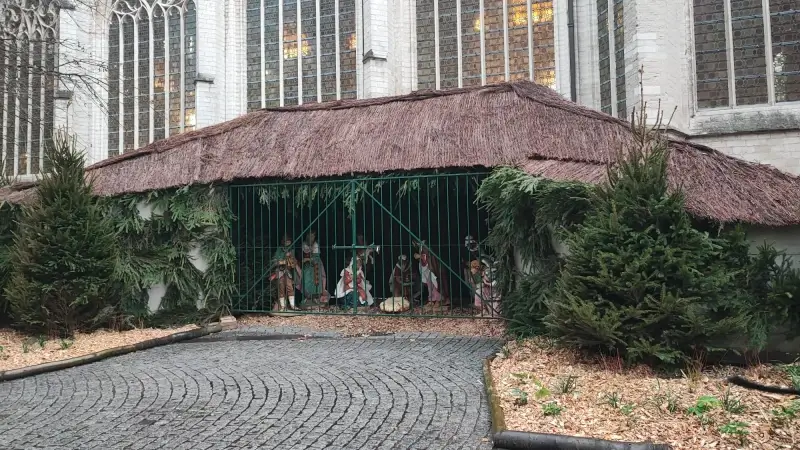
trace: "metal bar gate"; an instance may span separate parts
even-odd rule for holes
[[[237,253],[237,276],[238,293],[233,302],[233,311],[308,314],[384,314],[433,317],[499,317],[499,293],[493,292],[491,263],[481,244],[489,232],[484,211],[475,205],[476,190],[485,173],[471,173],[354,178],[356,179],[232,185],[230,189],[234,219],[232,236]]]

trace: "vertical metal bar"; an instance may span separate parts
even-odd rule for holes
[[[278,44],[279,50],[278,61],[279,91],[279,106],[284,106],[284,37],[285,27],[283,15],[283,4],[284,0],[278,0],[278,22],[279,26],[278,33]]]
[[[335,253],[333,258],[334,262],[333,267],[335,267],[333,274],[336,282],[336,289],[334,289],[334,298],[335,296],[334,305],[340,306],[338,297],[336,296],[339,294],[338,289],[338,280],[340,275],[340,271],[338,269],[338,257]],[[334,218],[333,222],[334,226],[334,234],[333,232],[334,239],[338,241],[339,237],[338,231],[338,214],[339,208],[334,207]],[[332,186],[330,188],[331,190],[336,189],[338,185],[334,182],[329,182],[325,184]],[[338,196],[334,196],[335,201],[339,201],[337,197]],[[331,251],[333,251],[333,246],[336,242],[331,245]],[[346,261],[343,267],[346,267],[347,262]],[[331,201],[330,199],[327,201]]]
[[[33,114],[33,90],[34,68],[35,45],[29,38],[28,43],[28,80],[26,96],[29,96],[27,115],[28,124],[27,128],[26,145],[26,174],[31,174],[32,154],[33,149],[31,139],[32,141],[33,128],[37,123],[32,116]]]
[[[266,309],[264,300],[268,295],[268,291],[265,291],[264,286],[264,280],[267,279],[267,283],[269,283],[268,277],[264,277],[265,271],[265,238],[266,236],[264,226],[264,205],[261,203],[260,196],[254,187],[254,197],[259,209],[259,220],[260,218],[258,233],[258,249],[260,253],[260,263],[258,271],[260,275],[260,285],[258,288],[258,295],[261,299],[261,304],[258,309],[262,311]]]
[[[774,71],[773,52],[771,30],[771,13],[769,0],[762,0],[763,20],[765,43],[766,74],[767,78],[768,100],[769,105],[774,105],[776,102]]]
[[[301,0],[296,0],[296,23],[297,21],[296,30],[297,34],[296,38],[297,42],[297,79],[298,105],[303,105],[303,85],[302,83],[303,79],[302,63],[303,57],[302,46],[303,42],[302,35],[302,21]]]
[[[448,260],[452,265],[452,242],[451,244],[452,237],[449,232],[450,231],[449,196],[449,175],[441,175],[437,177],[437,192],[440,194],[437,197],[437,228],[440,236],[447,236],[447,240],[446,244],[447,248],[447,256]],[[444,178],[445,182],[445,186],[444,193],[447,204],[447,208],[445,209],[447,216],[447,228],[445,233],[441,233],[441,225],[442,221],[441,212],[441,206],[442,202],[441,195],[442,191],[439,180],[440,178]],[[452,313],[453,305],[453,278],[452,273],[448,273],[448,291],[450,307],[449,308]],[[458,276],[454,279],[458,282]]]
[[[119,136],[118,143],[118,153],[119,155],[123,154],[124,148],[124,86],[123,82],[124,78],[124,24],[124,17],[119,17],[119,25],[118,29],[119,35],[119,56],[118,60],[119,66],[118,74],[119,90],[118,101],[119,105],[118,124],[118,132]]]
[[[455,181],[455,201],[456,219],[456,233],[458,240],[457,254],[459,255],[459,262],[461,262],[460,256],[463,251],[461,247],[464,237],[461,231],[461,223],[459,193],[459,184],[462,177],[457,177]],[[459,293],[460,297],[463,297],[463,293],[464,291],[462,282],[459,289]],[[467,257],[467,267],[469,264],[469,257]],[[465,279],[469,284],[470,278]],[[472,292],[469,288],[467,292]],[[448,206],[448,212],[450,209],[449,204]],[[472,300],[470,297],[470,303]]]
[[[607,24],[607,31],[609,46],[609,68],[610,89],[612,116],[617,117],[618,115],[618,102],[616,82],[617,73],[616,72],[616,42],[615,38],[616,20],[616,11],[613,0],[607,0],[607,9],[608,13],[606,14]]]
[[[185,17],[183,9],[179,9],[180,37],[179,42],[180,48],[179,52],[180,56],[180,82],[179,91],[180,95],[179,118],[179,129],[182,134],[185,129],[185,62],[186,58],[185,39]]]
[[[736,106],[736,101],[735,70],[733,44],[732,39],[733,34],[732,29],[732,23],[731,0],[724,0],[724,15],[726,40],[727,62],[728,75],[729,97],[729,106],[733,107]]]
[[[479,32],[480,40],[480,49],[481,71],[481,84],[484,85],[486,84],[486,59],[485,36],[485,23],[484,0],[479,0],[479,20],[480,28]]]
[[[261,53],[260,64],[261,68],[260,73],[261,101],[261,107],[266,108],[266,67],[265,30],[265,0],[260,0],[260,47]],[[279,23],[278,31],[280,34],[283,25]]]
[[[321,56],[321,22],[320,13],[321,11],[320,0],[316,0],[316,13],[315,17],[316,33],[316,45],[315,49],[316,53],[316,71],[317,93],[317,102],[322,103],[322,79]],[[318,203],[318,211],[319,209],[319,201]],[[319,240],[319,233],[318,238]]]
[[[439,15],[438,0],[433,0],[433,5],[434,9],[433,13],[434,17],[434,51],[435,73],[435,87],[437,90],[440,89],[440,83],[441,79],[440,74],[440,62],[439,57],[440,53],[439,48],[440,43],[439,34]]]
[[[509,82],[510,76],[509,44],[508,29],[508,0],[503,0],[503,25],[504,47],[504,64],[505,80]]]
[[[140,93],[139,80],[139,32],[138,19],[139,13],[131,15],[133,26],[133,95],[134,99],[133,104],[133,140],[134,149],[139,148],[139,130],[140,126],[139,121],[139,97]]]
[[[341,74],[340,47],[340,29],[339,18],[340,14],[339,7],[339,0],[334,0],[335,9],[334,18],[334,26],[335,34],[334,38],[335,42],[335,71],[336,93],[336,99],[341,101],[341,86],[340,82]]]
[[[534,49],[533,28],[532,5],[531,0],[526,0],[527,16],[527,25],[528,31],[527,35],[528,41],[529,68],[529,72],[530,80],[535,80],[534,69]]]
[[[359,301],[360,300],[358,292],[358,276],[357,253],[356,245],[357,233],[356,229],[357,221],[355,210],[356,180],[350,180],[350,189],[352,206],[349,208],[351,217],[351,235],[353,275],[352,289],[355,296],[353,311],[354,316],[357,313]]]
[[[462,55],[463,51],[462,34],[461,2],[463,0],[456,0],[456,25],[457,29],[456,33],[457,43],[457,60],[458,82],[458,86],[459,88],[463,87],[463,68]]]
[[[248,214],[249,211],[248,204],[251,200],[252,196],[247,194],[250,188],[246,187],[244,189],[244,208],[241,219],[244,224],[245,230],[245,239],[243,243],[242,253],[244,254],[244,263],[249,275],[252,271],[252,275],[246,279],[246,291],[248,296],[252,289],[251,283],[255,282],[257,275],[254,270],[250,271],[250,262],[249,251],[251,230],[249,224],[251,214]],[[245,301],[248,309],[252,309],[252,307],[248,297]]]
[[[149,83],[148,87],[149,99],[148,118],[149,134],[148,139],[150,143],[154,141],[154,106],[155,102],[154,85],[155,78],[154,71],[154,63],[155,59],[154,48],[154,35],[153,10],[147,11],[148,19],[149,57]]]
[[[171,41],[169,31],[169,9],[163,9],[165,42],[164,43],[164,60],[165,64],[164,69],[164,92],[165,96],[164,109],[164,120],[165,138],[170,136],[170,113],[171,91],[170,66],[171,62],[170,47]],[[123,72],[122,67],[122,57],[123,53],[122,44],[122,28],[120,25],[120,76]],[[122,120],[120,120],[120,149],[119,154],[122,154]],[[122,111],[123,99],[123,95],[119,95],[120,107],[120,111]],[[122,77],[120,77],[120,86],[122,86]],[[122,112],[119,117],[122,118]]]

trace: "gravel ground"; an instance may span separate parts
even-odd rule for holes
[[[675,450],[718,449],[800,449],[800,401],[786,395],[768,394],[729,385],[724,379],[736,372],[762,384],[790,386],[787,367],[761,365],[747,369],[719,368],[709,371],[690,371],[689,375],[671,378],[655,374],[646,367],[624,368],[618,358],[586,360],[571,352],[556,348],[543,341],[526,341],[521,343],[509,342],[492,364],[493,378],[502,402],[507,428],[513,430],[562,434],[628,441],[648,441],[671,444]],[[692,414],[689,408],[696,407],[701,396],[712,396],[717,400],[704,414]],[[797,408],[795,419],[780,413],[782,408]],[[740,430],[744,434],[726,433],[720,429],[727,425],[729,431]]]
[[[77,333],[73,339],[49,339],[45,336],[40,337],[32,337],[7,329],[0,329],[0,371],[13,369],[62,360],[89,354],[99,351],[132,344],[151,339],[170,335],[179,332],[194,329],[195,325],[190,325],[179,328],[165,329],[155,329],[151,328],[130,330],[121,332],[105,330],[100,330],[89,334]]]

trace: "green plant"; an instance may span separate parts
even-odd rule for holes
[[[55,335],[71,335],[78,330],[89,328],[92,321],[106,306],[113,303],[110,287],[116,254],[116,234],[110,218],[98,207],[96,198],[92,194],[92,181],[84,177],[84,156],[74,150],[74,144],[64,134],[55,137],[48,154],[52,169],[39,184],[33,204],[22,211],[10,256],[11,276],[5,290],[16,324],[29,333],[51,333]]]
[[[721,426],[719,430],[722,434],[726,434],[732,436],[737,437],[739,441],[743,444],[746,440],[749,433],[748,429],[749,425],[747,423],[739,421],[732,421],[734,422],[729,422]]]
[[[800,416],[800,400],[796,400],[788,405],[782,405],[777,409],[773,409],[771,412],[772,416],[772,420],[779,425],[783,425],[794,420]]]
[[[720,400],[715,397],[711,396],[700,396],[694,405],[687,408],[687,413],[698,417],[703,415],[707,412],[714,408],[721,406]]]
[[[47,340],[46,336],[42,335],[39,335],[37,338],[37,342],[41,349],[42,348],[43,349],[45,347]]]
[[[562,407],[555,402],[548,402],[543,404],[542,405],[542,409],[543,415],[547,417],[560,415],[563,409]]]
[[[626,416],[630,416],[633,412],[635,408],[635,406],[631,404],[624,404],[620,406],[620,411]]]
[[[71,340],[60,339],[60,346],[61,350],[66,350],[70,348],[73,344],[73,341]]]
[[[677,399],[674,395],[668,395],[666,398],[666,408],[670,413],[674,413],[678,410],[678,406]]]
[[[577,387],[577,376],[570,375],[559,379],[557,386],[557,391],[561,394],[567,394],[571,393],[575,391]]]
[[[721,403],[724,410],[731,413],[736,414],[743,412],[745,408],[740,399],[734,397],[731,393],[729,388],[727,388],[722,398]]]
[[[616,165],[608,171],[608,183],[598,187],[590,198],[591,208],[582,223],[566,233],[566,247],[570,249],[553,292],[546,301],[548,312],[544,319],[548,331],[567,345],[599,353],[620,353],[626,361],[677,366],[699,351],[713,350],[715,345],[743,329],[745,319],[738,303],[729,301],[728,288],[736,274],[718,262],[724,243],[697,228],[686,210],[683,194],[671,186],[668,179],[669,143],[659,131],[659,121],[650,129],[643,111],[632,128],[635,143],[621,150]]]
[[[30,349],[30,344],[26,341],[25,340],[22,344],[22,350],[25,354],[29,353]]]
[[[610,406],[616,409],[620,407],[621,403],[621,397],[618,392],[613,392],[609,394],[606,394],[604,397],[605,402]]]
[[[789,376],[794,389],[800,390],[800,365],[788,365],[783,367]]]
[[[517,388],[513,388],[510,393],[514,399],[514,404],[518,406],[522,406],[528,404],[528,396],[527,392]]]

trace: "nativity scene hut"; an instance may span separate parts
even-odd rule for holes
[[[380,310],[396,311],[413,307],[409,313],[471,315],[495,316],[497,298],[483,289],[493,283],[482,246],[492,220],[476,204],[476,191],[491,169],[507,165],[545,179],[595,184],[603,181],[619,150],[632,141],[629,123],[570,102],[552,90],[527,81],[444,91],[421,91],[403,96],[262,109],[223,123],[172,137],[88,167],[97,195],[114,196],[178,189],[187,186],[210,186],[226,194],[234,218],[230,235],[237,259],[232,309],[239,312],[305,308],[320,312],[343,311]],[[673,139],[669,153],[669,185],[684,189],[688,211],[699,219],[723,224],[746,223],[755,242],[769,241],[795,254],[800,213],[800,179],[770,166],[740,160],[703,146]],[[4,197],[19,202],[28,191],[6,187]],[[381,301],[395,299],[388,307]]]

